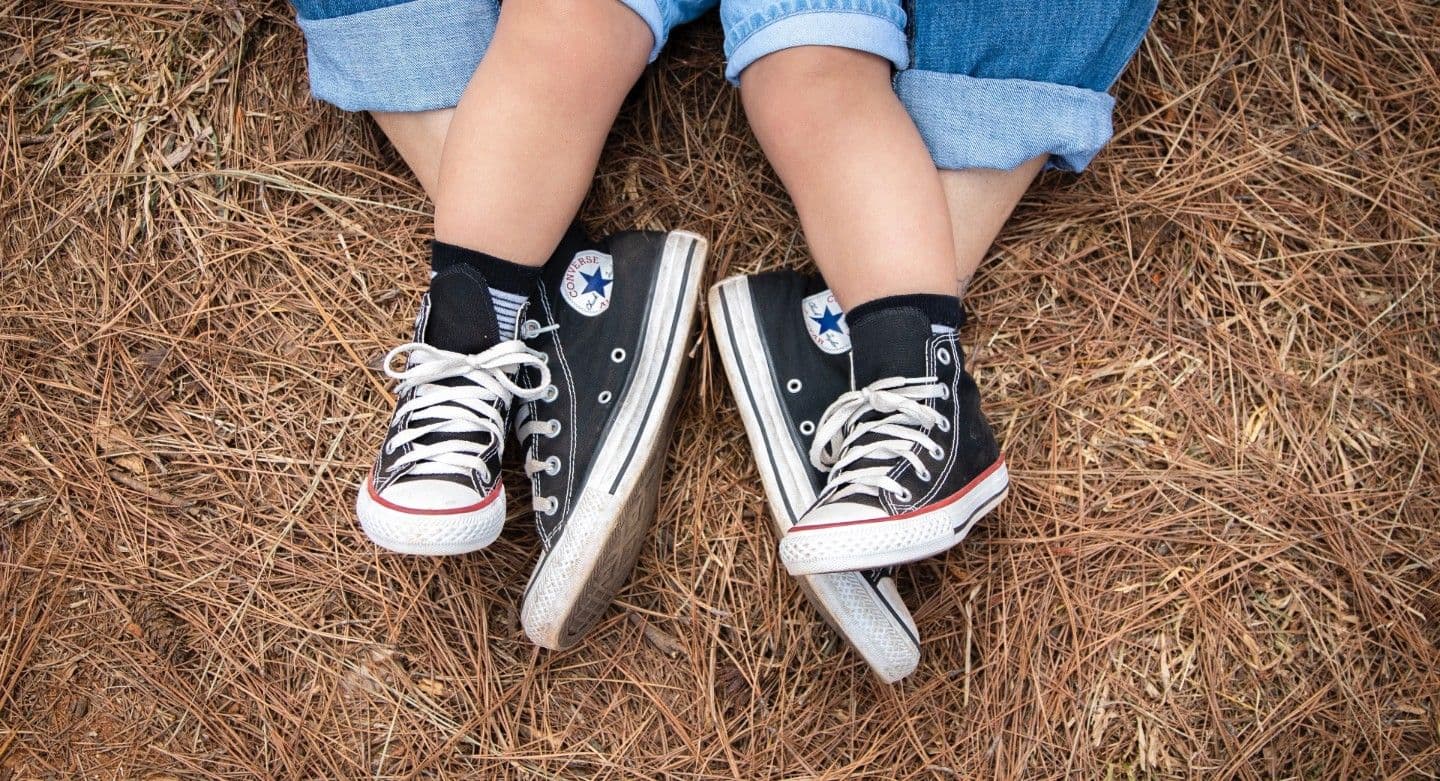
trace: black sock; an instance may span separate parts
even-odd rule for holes
[[[499,330],[504,339],[514,338],[518,332],[518,312],[529,298],[537,282],[541,269],[515,263],[481,252],[435,240],[432,244],[432,276],[456,264],[464,264],[480,272],[488,286]]]
[[[957,296],[939,294],[908,294],[880,298],[858,305],[845,313],[852,345],[851,356],[852,374],[856,388],[862,388],[877,380],[889,377],[916,377],[925,375],[927,342],[933,334],[954,332],[964,325],[965,316]]]

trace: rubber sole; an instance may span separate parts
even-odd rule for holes
[[[468,512],[407,511],[403,508],[388,506],[373,495],[369,475],[357,488],[356,514],[363,531],[370,540],[378,546],[397,553],[430,556],[458,555],[483,549],[496,541],[503,527],[506,505],[503,487],[496,486],[497,493],[476,509]]]
[[[807,456],[796,451],[787,426],[785,412],[770,380],[769,357],[760,339],[746,277],[733,277],[714,285],[709,292],[709,312],[721,360],[757,463],[771,512],[772,528],[779,539],[814,502],[815,494],[809,479]],[[797,577],[798,586],[826,622],[859,653],[882,682],[893,683],[912,673],[919,661],[919,638],[912,617],[888,578],[876,583],[857,571]]]
[[[529,581],[521,609],[521,623],[534,643],[556,650],[572,647],[599,620],[629,577],[655,516],[661,475],[688,359],[686,349],[695,324],[700,279],[709,244],[699,235],[678,231],[668,234],[643,341],[635,360],[644,373],[635,377],[616,407],[616,416],[586,480],[580,488],[561,535],[541,557]]]
[[[897,516],[818,524],[801,523],[790,529],[780,543],[780,554],[788,571],[796,575],[870,569],[905,564],[940,554],[960,543],[977,523],[997,506],[1008,493],[1008,473],[1003,457],[959,492],[931,506]]]

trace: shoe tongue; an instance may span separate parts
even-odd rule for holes
[[[913,378],[927,375],[927,346],[932,334],[931,322],[926,314],[918,308],[904,307],[892,307],[866,314],[863,318],[849,323],[851,345],[851,364],[854,389],[863,388],[878,380],[891,377]]]
[[[428,296],[429,306],[420,340],[433,347],[462,354],[480,353],[501,341],[498,325],[487,283],[476,269],[464,265],[455,265],[437,273],[431,280]]]

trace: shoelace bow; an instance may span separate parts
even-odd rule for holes
[[[542,461],[536,457],[542,437],[551,438],[558,436],[561,430],[561,422],[557,419],[538,420],[537,415],[538,403],[554,401],[550,386],[546,388],[517,411],[516,439],[526,445],[526,450],[523,468],[526,475],[532,482],[532,508],[533,512],[551,514],[557,510],[559,503],[556,497],[540,493],[539,475],[557,475],[562,465],[560,459],[553,455]],[[522,334],[528,339],[557,330],[558,324],[541,327],[537,321],[527,320],[522,327]]]
[[[396,417],[408,417],[408,425],[385,445],[390,452],[410,443],[414,447],[391,465],[392,470],[406,469],[416,474],[441,474],[477,470],[486,482],[492,477],[482,455],[504,437],[505,419],[497,404],[508,403],[513,399],[532,400],[545,394],[550,383],[550,374],[542,356],[517,340],[506,340],[478,354],[455,353],[416,342],[400,345],[386,354],[385,374],[398,381],[396,392],[401,396],[413,390],[413,395],[396,410]],[[533,388],[517,384],[511,376],[527,366],[539,371],[539,381]],[[420,438],[437,433],[452,435],[488,434],[488,440],[476,442],[456,435],[430,444],[419,443]],[[392,369],[396,359],[409,353],[405,370]],[[440,385],[441,379],[464,378],[467,384]]]
[[[856,494],[875,496],[882,490],[904,501],[910,499],[910,492],[888,474],[898,461],[908,462],[922,480],[930,480],[930,473],[915,448],[917,444],[934,458],[943,457],[944,451],[927,433],[932,427],[947,433],[951,425],[942,413],[923,403],[929,399],[948,399],[949,389],[934,376],[917,378],[892,377],[879,380],[864,388],[844,393],[826,410],[817,427],[809,454],[812,466],[829,474],[824,496],[828,500]],[[859,441],[873,436],[882,437],[866,442]]]

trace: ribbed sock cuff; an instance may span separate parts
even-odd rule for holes
[[[907,308],[918,310],[926,315],[932,325],[944,326],[958,330],[965,324],[965,313],[957,296],[940,294],[905,294],[879,298],[858,305],[847,311],[845,315],[848,326],[853,330],[869,317],[889,309]]]
[[[540,273],[540,268],[522,265],[471,249],[435,240],[432,242],[431,271],[437,273],[451,266],[461,263],[471,266],[480,272],[489,287],[519,296],[528,298],[534,289]]]

